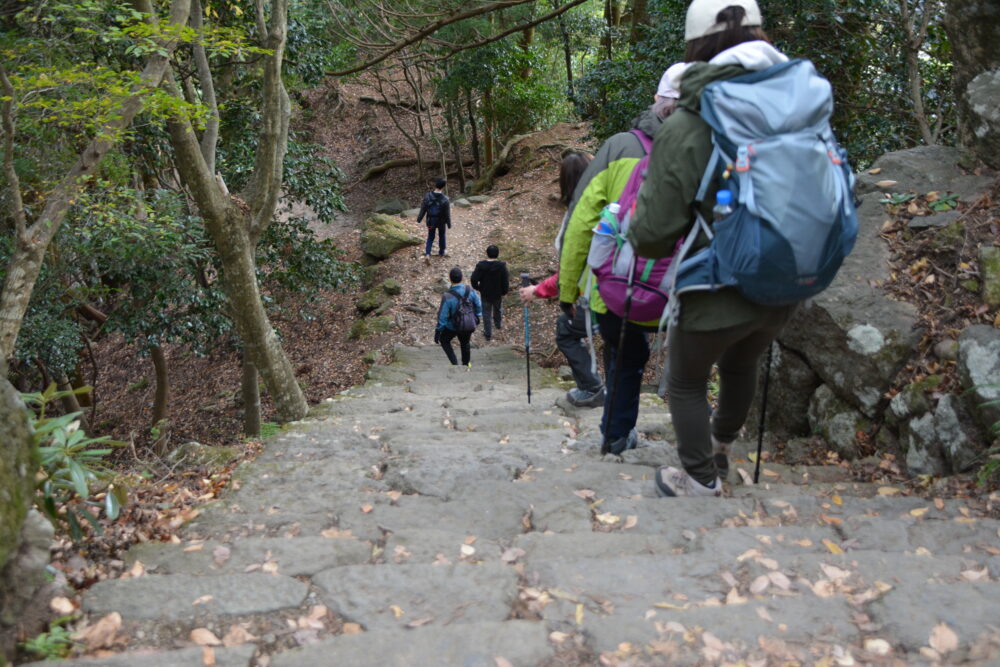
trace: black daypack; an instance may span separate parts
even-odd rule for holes
[[[478,323],[475,311],[475,307],[470,297],[472,289],[467,287],[463,297],[453,291],[449,291],[452,297],[458,300],[458,304],[452,312],[450,322],[453,329],[457,332],[471,332],[475,330]]]
[[[444,196],[438,193],[429,193],[426,209],[427,223],[435,225],[438,224],[444,207]]]

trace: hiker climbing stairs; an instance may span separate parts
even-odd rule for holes
[[[930,663],[995,664],[1000,646],[1000,524],[970,500],[903,497],[896,488],[855,481],[846,468],[766,465],[758,486],[747,485],[749,443],[737,443],[724,498],[658,498],[651,478],[658,465],[678,464],[667,407],[652,394],[641,397],[638,447],[619,457],[600,455],[599,410],[577,410],[563,401],[564,388],[550,371],[534,367],[532,403],[526,401],[524,359],[508,347],[475,349],[472,368],[443,365],[439,349],[398,347],[390,364],[372,368],[367,382],[323,403],[309,420],[290,425],[268,441],[258,459],[240,469],[230,492],[186,524],[181,543],[146,543],[131,548],[128,564],[138,576],[96,583],[84,596],[84,610],[94,622],[114,612],[122,617],[123,654],[67,663],[83,665],[491,665],[644,664],[899,664]]]

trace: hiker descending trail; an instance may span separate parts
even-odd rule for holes
[[[667,410],[656,396],[643,394],[638,426],[640,445],[621,457],[600,456],[599,411],[575,409],[563,400],[564,389],[547,370],[532,367],[533,401],[524,401],[525,360],[506,347],[481,348],[472,369],[442,365],[438,348],[396,348],[393,363],[372,368],[368,382],[324,403],[311,420],[293,424],[268,441],[261,456],[236,475],[239,485],[184,526],[182,543],[150,543],[134,546],[128,556],[134,577],[96,583],[84,596],[84,609],[93,624],[110,613],[120,614],[120,656],[63,665],[373,665],[713,664],[743,660],[755,664],[911,664],[922,662],[997,664],[1000,560],[996,549],[1000,521],[984,518],[988,501],[905,498],[895,486],[851,482],[847,468],[765,466],[760,487],[727,484],[726,497],[656,498],[652,476],[659,465],[678,463]],[[747,443],[737,442],[731,451],[732,479],[748,476]],[[163,645],[175,650],[139,653]]]

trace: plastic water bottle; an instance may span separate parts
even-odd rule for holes
[[[713,209],[713,219],[717,221],[721,220],[729,215],[733,212],[732,205],[732,192],[727,189],[721,189],[716,192],[716,204]]]
[[[609,236],[613,236],[617,233],[618,225],[618,221],[617,216],[620,210],[620,205],[616,202],[612,202],[605,207],[601,212],[600,218],[597,224],[593,230],[594,234]]]

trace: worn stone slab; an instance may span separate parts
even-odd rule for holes
[[[31,667],[188,667],[205,664],[203,658],[203,651],[201,647],[191,647],[169,651],[133,651],[102,658],[84,658],[68,660],[49,661],[26,663]],[[214,647],[213,652],[216,667],[248,667],[256,649],[255,645],[247,644],[230,648]]]
[[[322,570],[338,566],[364,564],[372,559],[372,544],[356,539],[330,539],[318,536],[298,536],[294,538],[244,538],[225,543],[214,541],[193,544],[149,543],[135,545],[127,552],[126,561],[129,565],[140,560],[148,572],[155,567],[157,574],[187,574],[200,576],[244,573],[248,567],[270,561],[277,564],[279,573],[292,577],[310,576]]]
[[[220,615],[260,614],[298,606],[304,601],[308,591],[306,584],[286,576],[256,573],[200,577],[182,574],[170,575],[150,575],[134,578],[100,581],[83,594],[83,609],[96,615],[118,611],[124,619],[186,619],[201,613]],[[196,606],[194,601],[212,596]]]
[[[985,557],[988,553],[984,547],[1000,548],[1000,521],[993,519],[977,519],[958,517],[957,519],[949,520],[918,521],[908,527],[909,542],[913,548],[923,547],[935,554],[954,554],[967,553],[971,555]]]
[[[765,556],[770,556],[775,554],[830,553],[823,542],[824,538],[837,544],[841,543],[841,538],[831,526],[817,526],[778,525],[776,526],[720,528],[694,531],[687,552],[697,551],[725,563],[725,559],[740,555],[751,549],[755,549]]]
[[[528,572],[538,564],[568,559],[589,558],[608,560],[636,555],[658,555],[666,558],[675,553],[686,540],[678,532],[672,537],[666,535],[625,532],[602,533],[598,532],[567,534],[546,534],[538,532],[528,533],[518,536],[511,545],[522,549],[527,553],[523,557]]]
[[[461,618],[463,622],[501,621],[509,617],[512,604],[516,598],[518,577],[514,569],[497,562],[478,564],[455,563],[451,565],[408,564],[371,566],[351,566],[336,568],[319,573],[312,579],[324,592],[323,598],[332,609],[369,630],[403,628],[412,623],[429,619],[426,623],[446,624]]]
[[[495,667],[503,659],[516,667],[531,667],[541,664],[553,654],[544,623],[513,620],[493,623],[457,623],[446,626],[432,625],[410,630],[389,630],[339,636],[293,651],[275,656],[271,662],[272,667],[301,667],[319,665],[349,665],[353,667],[412,667],[418,665],[460,665],[464,667]]]
[[[948,584],[929,584],[921,588],[905,587],[895,589],[871,605],[870,613],[875,621],[883,625],[885,632],[907,651],[916,652],[923,646],[928,646],[931,633],[938,623],[946,623],[956,634],[962,647],[966,649],[982,634],[997,632],[997,620],[1000,616],[1000,582],[990,581],[986,582],[963,582]]]
[[[697,530],[702,527],[714,528],[728,521],[743,521],[742,517],[752,516],[755,510],[754,501],[747,499],[694,498],[690,497],[672,498],[642,497],[638,498],[622,498],[608,497],[600,506],[600,512],[625,518],[631,515],[637,516],[637,523],[631,530],[635,532],[663,534],[671,528],[676,528]]]
[[[420,530],[405,530],[391,534],[387,537],[381,558],[386,564],[401,563],[434,563],[441,556],[451,562],[465,561],[469,562],[498,561],[503,551],[500,542],[446,529],[424,529]],[[473,547],[474,553],[468,553],[468,547]]]

